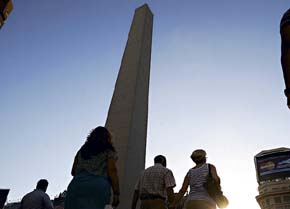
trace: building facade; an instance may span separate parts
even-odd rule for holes
[[[276,148],[278,149],[266,150],[261,152],[255,156],[255,161],[257,176],[257,180],[259,185],[258,190],[259,194],[256,199],[261,209],[290,209],[290,149],[286,148]]]
[[[258,187],[259,194],[256,198],[257,201],[262,209],[290,209],[290,180],[288,179],[284,179],[286,180],[281,180],[266,182],[262,184]]]
[[[13,9],[13,7],[12,0],[0,0],[0,29],[4,24],[4,23]]]

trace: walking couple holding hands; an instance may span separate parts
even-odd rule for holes
[[[173,189],[175,186],[175,180],[172,171],[166,167],[166,158],[161,155],[155,157],[154,161],[154,165],[146,169],[141,175],[136,185],[131,209],[136,209],[136,205],[139,198],[141,201],[141,209],[164,209],[168,208],[173,209],[215,209],[217,204],[219,208],[224,208],[228,205],[228,201],[222,193],[220,185],[220,179],[217,173],[215,166],[210,164],[206,163],[206,152],[202,149],[194,150],[190,157],[196,165],[189,170],[185,176],[182,187],[178,193],[174,195]],[[189,186],[190,190],[189,194],[185,198],[184,196]]]

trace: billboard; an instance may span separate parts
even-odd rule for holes
[[[255,161],[257,174],[257,178],[258,182],[270,180],[274,179],[290,177],[290,152],[289,148],[284,150],[278,150],[275,152],[274,150],[270,151],[265,151],[255,156]]]

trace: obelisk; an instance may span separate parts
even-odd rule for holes
[[[112,132],[114,145],[118,153],[118,160],[117,164],[120,183],[120,190],[121,194],[120,199],[120,209],[129,209],[136,182],[141,172],[145,167],[146,142],[147,132],[149,84],[152,40],[153,19],[153,15],[146,3],[144,5],[136,9],[129,33],[119,72],[109,110],[106,123],[106,127]]]

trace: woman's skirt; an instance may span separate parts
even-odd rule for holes
[[[111,190],[111,185],[106,177],[98,176],[86,172],[82,172],[74,177],[70,183],[68,187],[66,196],[65,201],[65,209],[104,209],[105,205],[110,202]]]

